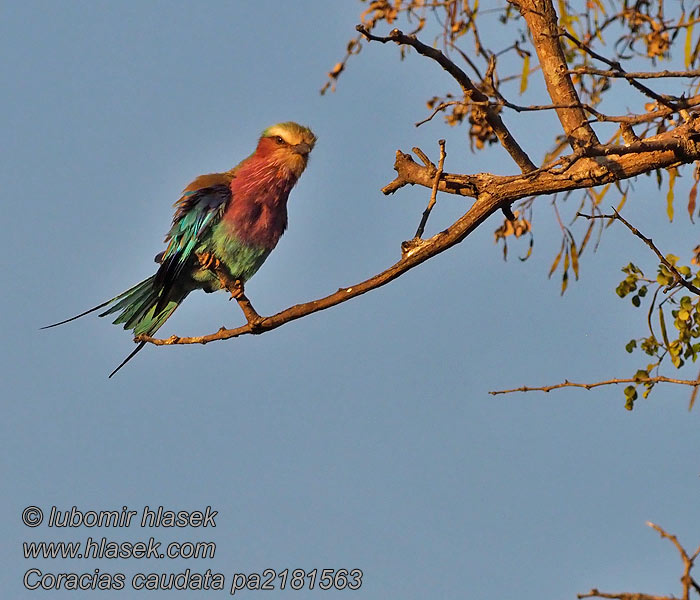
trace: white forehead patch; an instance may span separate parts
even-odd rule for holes
[[[303,140],[303,135],[299,132],[290,130],[285,128],[281,126],[276,125],[268,128],[267,134],[272,137],[275,136],[280,136],[287,144],[294,145],[301,143]]]
[[[270,137],[279,136],[292,147],[305,141],[308,143],[313,141],[309,138],[313,138],[313,134],[302,129],[300,130],[288,128],[283,125],[274,125],[271,127],[264,133]]]

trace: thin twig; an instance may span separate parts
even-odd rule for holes
[[[590,383],[577,383],[566,380],[562,383],[538,387],[522,386],[517,388],[502,390],[490,391],[489,395],[495,395],[519,392],[530,392],[535,391],[548,392],[555,389],[570,387],[582,388],[588,390],[601,386],[628,383],[642,384],[669,383],[684,385],[695,386],[700,385],[700,380],[687,380],[677,379],[661,376],[656,377],[640,378],[616,378],[598,382]]]
[[[419,157],[426,167],[430,168],[435,169],[435,166],[426,154],[422,150],[422,149],[416,146],[412,148],[412,151]]]
[[[634,87],[644,94],[664,105],[676,112],[687,107],[684,100],[680,99],[678,104],[665,95],[661,95],[655,92],[648,87],[640,83],[630,76],[625,79]],[[627,73],[618,61],[610,60],[596,52],[565,30],[561,29],[561,34],[595,59],[605,63],[617,72],[624,77]]]
[[[679,552],[684,566],[683,574],[681,580],[683,587],[683,594],[680,600],[689,600],[690,591],[691,587],[700,593],[699,587],[690,575],[694,561],[700,553],[700,548],[690,557],[687,552],[680,543],[675,535],[669,534],[661,527],[651,522],[647,522],[648,526],[656,530],[662,537],[670,540]],[[597,589],[593,588],[588,593],[576,595],[579,599],[590,598],[601,598],[613,600],[679,600],[672,595],[668,596],[659,596],[641,593],[609,593],[601,592]]]
[[[459,100],[444,102],[438,105],[427,118],[424,119],[415,123],[415,126],[418,127],[432,120],[438,112],[440,112],[446,108],[450,106],[455,105],[464,104],[464,101]]]
[[[605,593],[593,588],[590,592],[583,594],[579,594],[576,596],[580,599],[587,598],[602,598],[616,600],[678,600],[671,596],[659,596],[640,593]]]
[[[451,75],[460,86],[464,95],[467,100],[486,104],[484,110],[486,119],[503,146],[523,172],[533,171],[537,168],[506,127],[497,111],[488,106],[489,98],[476,86],[465,72],[439,50],[423,43],[414,35],[407,35],[398,29],[393,29],[388,36],[377,36],[373,34],[363,25],[357,25],[356,29],[369,41],[377,41],[382,43],[393,42],[400,45],[406,45],[415,49],[418,53],[435,61],[447,72]]]
[[[681,578],[683,589],[683,593],[682,600],[689,600],[691,586],[696,589],[697,585],[690,575],[695,560],[700,553],[700,546],[692,556],[689,556],[685,548],[681,545],[676,536],[667,532],[659,526],[651,522],[647,522],[647,525],[657,531],[662,537],[671,541],[678,551],[684,564],[684,572]]]
[[[689,557],[687,553],[680,543],[675,535],[667,533],[664,529],[657,525],[652,522],[646,522],[647,526],[651,527],[659,533],[661,537],[670,540],[679,552],[681,559],[685,562],[689,560]]]
[[[435,204],[439,185],[443,172],[445,157],[446,157],[445,144],[446,143],[444,139],[439,139],[440,155],[437,169],[435,174],[434,181],[431,191],[431,195],[429,203],[424,211],[419,225],[415,234],[414,239],[421,239],[430,214]]]
[[[625,71],[596,69],[591,67],[578,67],[567,71],[568,74],[585,74],[601,76],[612,78],[639,79],[666,78],[687,78],[700,77],[700,70],[674,71],[667,70],[651,72],[629,72]]]
[[[684,278],[676,268],[675,266],[671,264],[659,250],[653,242],[651,238],[646,237],[620,215],[617,210],[613,209],[614,214],[610,215],[588,215],[581,213],[576,215],[589,219],[601,218],[616,219],[622,222],[633,234],[639,238],[656,254],[660,261],[673,275],[675,280],[673,285],[677,283],[683,286],[696,295],[700,295],[700,289],[695,286]]]
[[[690,397],[688,411],[692,411],[695,402],[698,394],[698,390],[700,389],[700,386],[696,386],[693,390]],[[700,381],[700,373],[698,373],[698,378]],[[699,550],[700,552],[700,547]],[[700,594],[700,589],[699,592]]]

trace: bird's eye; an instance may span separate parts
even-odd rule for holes
[[[285,143],[284,139],[280,136],[276,136],[275,139],[278,145],[279,143],[280,145]]]

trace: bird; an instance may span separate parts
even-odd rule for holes
[[[261,267],[288,226],[287,203],[290,192],[306,168],[317,138],[310,128],[290,121],[272,125],[264,130],[253,153],[227,172],[201,175],[189,184],[176,202],[172,225],[165,237],[166,248],[154,257],[158,267],[156,273],[111,299],[68,319],[41,328],[46,329],[64,324],[106,307],[99,317],[119,313],[113,323],[133,331],[134,336],[144,335],[151,336],[165,323],[190,292],[199,289],[209,293],[227,289],[233,298],[240,298],[244,292],[244,285]],[[110,374],[110,379],[143,348],[146,342],[142,341]]]

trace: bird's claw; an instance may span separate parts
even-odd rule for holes
[[[244,296],[244,287],[243,282],[239,279],[237,279],[225,286],[227,290],[231,293],[231,299],[237,300]]]
[[[220,265],[220,260],[212,253],[208,252],[206,253],[198,254],[197,257],[199,261],[200,265],[203,269],[209,269],[213,271],[218,272]]]
[[[230,299],[237,300],[244,296],[244,285],[242,280],[238,279],[233,280],[220,270],[217,270],[216,272],[223,289],[229,291],[231,295]]]
[[[214,272],[218,278],[222,288],[225,289],[231,293],[231,299],[239,299],[244,293],[243,281],[237,278],[232,280],[224,270],[219,259],[211,252],[199,254],[197,256],[201,268],[210,270]]]

